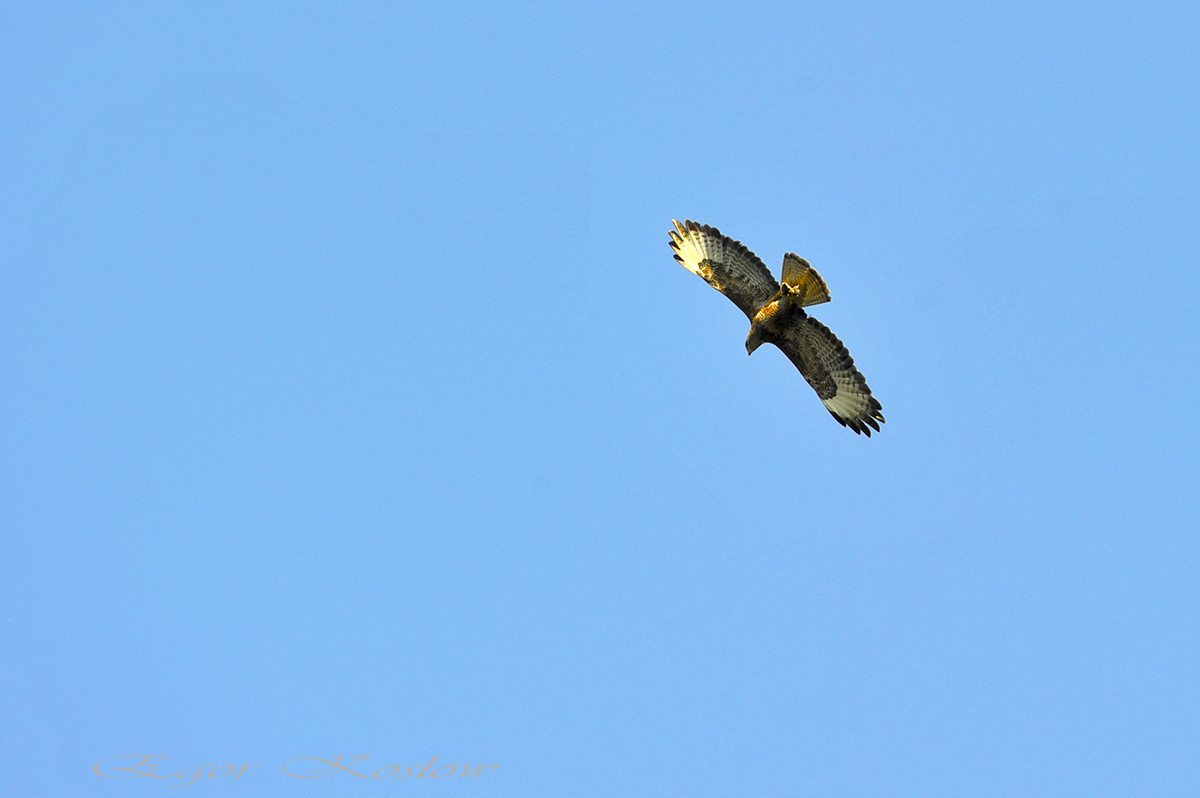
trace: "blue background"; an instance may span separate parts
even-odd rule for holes
[[[176,780],[106,781],[91,769],[109,756],[165,754],[167,773],[202,764],[262,764],[238,780],[202,778],[186,790],[226,795],[443,794],[490,796],[574,795],[1073,796],[1188,795],[1200,791],[1200,501],[1196,487],[1200,275],[1200,13],[1194,3],[422,4],[5,4],[0,12],[0,513],[3,520],[0,777],[9,795],[163,795]],[[746,318],[673,260],[666,238],[672,217],[706,222],[743,241],[777,271],[785,250],[804,254],[828,281],[834,301],[813,311],[847,343],[889,420],[870,441],[839,427],[777,349],[745,357]],[[501,765],[480,779],[363,780],[342,772],[303,782],[282,772],[288,758],[373,755],[362,769],[429,761]]]

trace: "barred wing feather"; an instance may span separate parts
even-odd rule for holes
[[[789,358],[816,392],[833,417],[844,426],[870,437],[872,429],[879,432],[879,423],[885,422],[879,401],[874,398],[863,376],[854,365],[854,361],[843,343],[822,323],[808,316],[803,323],[794,325],[777,345]]]
[[[779,289],[779,285],[762,260],[740,242],[723,235],[715,228],[688,220],[683,223],[673,220],[676,230],[669,231],[675,259],[690,271],[700,276],[731,300],[752,320],[756,314]]]

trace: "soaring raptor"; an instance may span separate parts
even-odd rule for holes
[[[774,344],[787,355],[839,423],[869,437],[885,421],[881,408],[842,342],[823,324],[808,315],[802,308],[830,301],[831,297],[823,279],[806,260],[791,252],[784,255],[781,281],[777,283],[763,261],[741,243],[721,234],[715,227],[673,220],[675,230],[669,231],[675,259],[733,301],[752,321],[745,347],[750,355],[763,343]]]

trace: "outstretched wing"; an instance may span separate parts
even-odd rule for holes
[[[739,242],[721,234],[716,228],[698,224],[689,220],[683,223],[673,220],[676,229],[670,232],[672,249],[676,252],[674,256],[685,268],[701,277],[735,303],[751,320],[779,289],[779,285],[761,259]]]
[[[879,431],[879,424],[885,422],[879,401],[874,398],[863,376],[855,367],[853,359],[841,341],[822,323],[811,317],[807,317],[787,329],[784,337],[775,343],[789,358],[816,392],[833,417],[841,424],[870,437],[872,429]]]

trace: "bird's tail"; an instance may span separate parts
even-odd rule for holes
[[[825,281],[811,266],[808,261],[792,253],[787,253],[784,257],[782,282],[787,284],[797,291],[799,305],[803,307],[829,302],[831,297]]]

